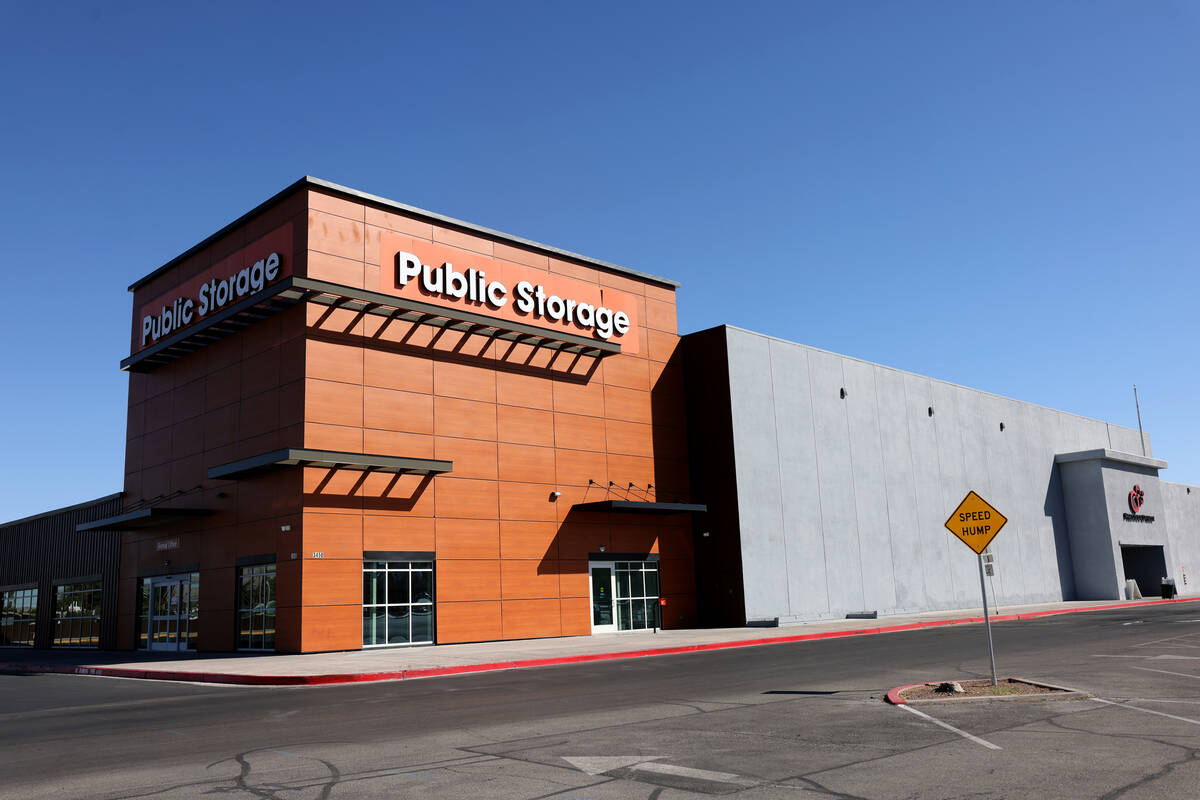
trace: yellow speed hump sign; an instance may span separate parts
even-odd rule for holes
[[[970,491],[944,524],[946,528],[977,554],[981,554],[1007,522],[1007,518],[973,491]]]

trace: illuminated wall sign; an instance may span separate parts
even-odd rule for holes
[[[144,348],[210,315],[257,293],[291,272],[290,258],[284,257],[291,252],[292,239],[290,223],[218,262],[201,274],[141,305],[135,321],[134,350]]]
[[[638,352],[637,301],[630,294],[552,273],[405,237],[385,234],[381,237],[381,291],[545,328],[562,330],[620,344],[624,352]]]

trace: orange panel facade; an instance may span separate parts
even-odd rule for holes
[[[135,285],[125,505],[143,527],[123,534],[120,645],[307,652],[426,641],[440,643],[587,634],[610,628],[593,611],[610,575],[615,596],[642,598],[611,611],[611,628],[648,626],[658,608],[665,627],[694,625],[695,592],[689,515],[620,512],[584,505],[614,500],[638,503],[636,510],[690,499],[673,284],[311,181],[303,181]]]

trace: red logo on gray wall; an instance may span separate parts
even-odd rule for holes
[[[1144,502],[1144,492],[1139,485],[1134,485],[1128,497],[1129,507],[1134,514],[1138,513]]]

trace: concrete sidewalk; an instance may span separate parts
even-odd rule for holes
[[[258,654],[153,654],[145,652],[37,651],[12,648],[0,651],[0,671],[31,673],[68,673],[133,678],[266,686],[307,685],[402,679],[647,656],[891,632],[948,625],[980,623],[984,620],[980,609],[961,609],[868,620],[837,620],[776,628],[736,628],[651,631],[570,637],[292,655]],[[1200,597],[1169,600],[1116,601],[1083,601],[1000,607],[992,616],[993,622],[1037,618],[1051,615],[1184,602],[1200,602]]]

